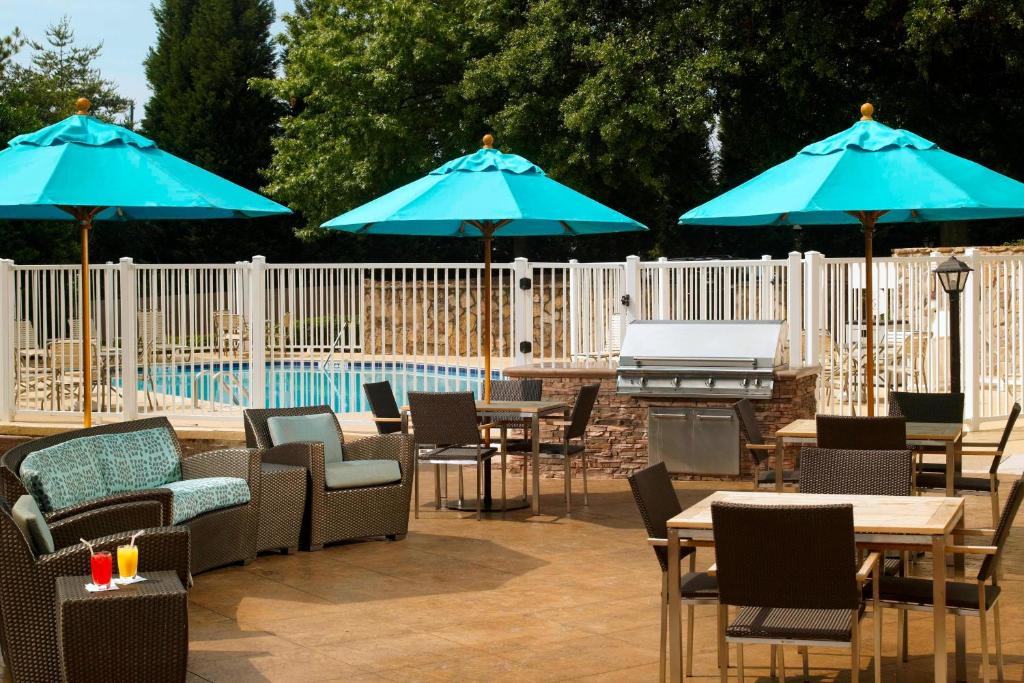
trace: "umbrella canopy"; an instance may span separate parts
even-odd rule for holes
[[[8,148],[0,152],[0,219],[51,220],[77,220],[80,224],[82,244],[82,361],[85,427],[91,424],[90,389],[91,385],[88,238],[94,220],[160,220],[256,217],[291,213],[287,208],[159,149],[153,141],[122,127],[102,122],[88,115],[89,101],[83,98],[76,103],[78,113],[43,129],[11,139]]]
[[[480,237],[484,238],[485,282],[483,341],[485,352],[484,399],[490,400],[490,333],[491,241],[492,237],[569,236],[647,230],[644,225],[548,177],[540,167],[517,155],[503,153],[493,147],[493,136],[485,135],[480,151],[450,161],[421,178],[324,223],[323,227],[363,234],[434,236],[447,237]]]
[[[846,130],[802,149],[796,156],[681,216],[679,224],[729,226],[861,224],[865,231],[867,311],[867,348],[873,349],[871,246],[874,226],[879,223],[893,223],[1007,218],[1024,216],[1024,184],[940,149],[936,144],[906,130],[891,128],[873,120],[873,105],[861,106],[862,119]],[[874,411],[873,355],[867,354],[867,388],[869,415]]]

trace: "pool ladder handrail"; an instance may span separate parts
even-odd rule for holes
[[[215,409],[217,402],[214,398],[214,389],[217,383],[230,399],[230,405],[241,407],[249,403],[249,393],[237,375],[229,370],[220,370],[204,369],[194,374],[192,378],[191,404],[193,408],[198,408],[200,400],[198,394],[198,387],[200,380],[204,377],[209,377],[211,392],[208,400],[211,409]]]

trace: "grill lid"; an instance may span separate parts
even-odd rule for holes
[[[620,367],[673,366],[712,368],[740,368],[752,370],[770,370],[783,364],[784,321],[655,321],[640,320],[630,322],[627,327],[620,354]]]

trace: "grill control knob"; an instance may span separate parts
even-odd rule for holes
[[[646,387],[648,382],[648,381],[647,377],[643,377],[640,379],[640,383],[642,387]]]
[[[754,383],[756,387],[760,387],[762,385],[762,381],[760,378],[756,378]]]
[[[681,378],[677,376],[673,379],[673,383],[674,387],[678,388],[680,386],[681,382]]]
[[[740,381],[740,385],[744,388],[746,388],[749,386],[750,382],[749,378],[742,378]]]
[[[715,379],[712,377],[708,377],[705,381],[705,385],[709,388],[713,387],[715,383]]]

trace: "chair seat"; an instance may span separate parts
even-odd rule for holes
[[[249,503],[251,494],[247,483],[244,479],[231,477],[212,477],[206,478],[182,480],[163,484],[160,488],[172,490],[172,524],[178,524],[191,520],[205,513],[220,509]]]
[[[758,475],[758,484],[774,484],[776,480],[775,471],[774,469],[770,469]],[[800,479],[800,470],[784,470],[783,475],[783,483],[799,483]]]
[[[742,607],[726,631],[726,636],[734,638],[751,638],[771,640],[793,639],[838,642],[850,642],[852,637],[851,620],[851,611],[842,609],[803,609]],[[859,610],[863,612],[863,604]]]
[[[692,572],[681,575],[680,585],[680,594],[682,599],[687,600],[705,599],[710,600],[717,600],[718,594],[717,578],[709,575],[705,572]]]
[[[540,444],[540,452],[547,455],[562,455],[566,452],[564,442],[545,442]],[[574,444],[570,443],[568,447],[568,454],[572,455],[580,453],[584,451],[584,446],[580,444]]]
[[[508,438],[506,441],[506,448],[508,453],[517,452],[532,452],[532,439],[524,438]]]
[[[954,489],[958,491],[968,491],[989,492],[991,489],[991,480],[988,478],[959,476],[954,479]],[[946,478],[944,470],[941,473],[937,472],[923,472],[917,475],[916,480],[917,488],[945,489],[946,485]],[[996,485],[998,488],[998,479]]]
[[[901,558],[897,557],[888,557],[883,560],[883,574],[887,576],[898,576],[901,572],[903,564]]]
[[[918,464],[918,472],[930,472],[945,473],[946,469],[945,463],[939,463],[926,462]]]
[[[327,489],[348,489],[388,484],[399,483],[402,477],[399,463],[394,460],[351,460],[325,464],[325,485]]]
[[[933,602],[933,584],[931,579],[908,577],[883,577],[879,586],[880,600],[887,603],[923,606],[931,606]],[[946,582],[946,599],[948,607],[971,610],[979,610],[979,595],[976,583],[956,582]],[[985,585],[986,609],[991,607],[1000,594],[1000,586]],[[865,595],[870,595],[870,586],[865,589]]]
[[[447,463],[476,463],[478,451],[477,447],[450,446],[450,447],[436,448],[418,455],[419,461],[442,464]],[[495,447],[485,447],[479,449],[480,458],[487,459],[493,457],[499,450]]]

